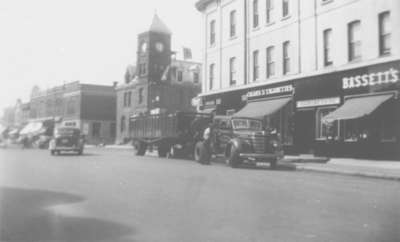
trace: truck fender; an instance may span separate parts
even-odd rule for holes
[[[235,148],[241,150],[242,148],[242,141],[238,140],[240,139],[233,138],[235,139],[231,139],[228,143],[225,149],[225,157],[227,157],[227,159],[230,155],[231,149],[233,147],[237,147]]]

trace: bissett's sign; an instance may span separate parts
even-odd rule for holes
[[[287,85],[285,86],[276,87],[274,88],[260,89],[248,92],[247,94],[247,98],[253,98],[270,95],[284,93],[293,92],[294,89],[292,85]]]
[[[378,72],[350,77],[346,77],[342,79],[342,85],[343,89],[349,89],[363,87],[379,85],[383,84],[396,83],[399,81],[399,70],[392,68],[388,70],[383,72]]]

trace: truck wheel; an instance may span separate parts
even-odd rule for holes
[[[166,157],[168,152],[168,146],[164,145],[159,145],[158,148],[158,156],[162,158]]]
[[[210,164],[211,153],[210,155],[209,153],[203,142],[200,141],[196,143],[194,151],[194,157],[196,161],[202,164]]]
[[[143,142],[138,142],[138,144],[136,146],[136,153],[134,153],[138,156],[143,156],[145,153],[147,148],[147,144]]]
[[[272,159],[274,160],[270,161],[270,169],[274,169],[273,170],[277,169],[277,159]]]
[[[236,146],[232,146],[230,152],[228,159],[228,163],[232,168],[236,168],[240,165],[241,161],[241,159],[239,155],[239,150]]]

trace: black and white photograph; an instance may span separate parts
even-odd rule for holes
[[[400,242],[400,0],[59,0],[0,0],[0,242]]]

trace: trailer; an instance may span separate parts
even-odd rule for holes
[[[174,113],[153,114],[132,116],[130,119],[130,123],[129,127],[130,131],[130,137],[135,148],[136,155],[143,156],[148,148],[153,147],[157,147],[158,155],[159,157],[192,158],[194,154],[194,147],[197,142],[202,139],[202,134],[206,126],[212,122],[212,115],[207,113],[185,112],[176,112]]]

